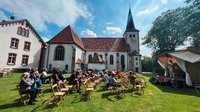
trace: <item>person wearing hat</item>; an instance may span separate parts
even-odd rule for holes
[[[35,99],[37,95],[37,91],[36,90],[32,88],[32,86],[34,82],[34,80],[32,80],[29,78],[29,74],[30,73],[26,72],[22,74],[20,84],[19,83],[20,87],[20,90],[21,94],[26,94],[26,93],[30,94],[30,98],[28,104],[29,105],[34,105],[33,101],[37,101]]]

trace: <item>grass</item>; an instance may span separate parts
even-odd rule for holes
[[[147,84],[147,88],[144,89],[145,93],[144,95],[137,95],[130,91],[125,92],[126,96],[127,97],[123,98],[117,97],[116,95],[112,94],[107,90],[103,90],[104,83],[99,84],[93,93],[90,101],[86,99],[83,92],[79,94],[74,91],[73,93],[66,96],[64,101],[60,103],[58,107],[50,104],[52,93],[50,89],[50,84],[44,84],[45,90],[45,94],[36,99],[39,101],[33,106],[24,105],[17,102],[19,95],[16,89],[16,85],[20,82],[20,74],[15,74],[11,77],[3,78],[0,79],[0,112],[58,112],[161,112],[159,111],[166,112],[171,112],[169,111],[178,112],[196,112],[200,111],[200,97],[197,97],[194,88],[184,88],[176,89],[166,86],[154,85],[148,82]],[[143,74],[141,75],[148,81],[151,75]]]

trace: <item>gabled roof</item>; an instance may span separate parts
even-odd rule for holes
[[[84,46],[85,50],[90,51],[98,51],[109,52],[109,51],[113,52],[117,51],[118,52],[129,52],[130,50],[130,48],[128,44],[126,43],[125,38],[82,38],[82,39]]]
[[[50,40],[46,43],[51,44],[75,44],[79,46],[80,48],[84,49],[83,43],[82,42],[80,38],[76,32],[72,29],[70,25],[67,26],[67,27],[60,32]]]
[[[29,22],[27,19],[23,19],[19,20],[15,20],[9,21],[2,20],[4,21],[0,22],[0,25],[2,25],[2,27],[11,25],[20,24],[22,25],[26,23],[26,27],[30,27],[31,29],[35,34],[38,38],[41,43],[45,46],[46,46],[46,43],[44,41],[33,27]]]

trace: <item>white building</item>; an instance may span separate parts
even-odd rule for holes
[[[46,44],[38,34],[36,31],[28,21],[29,20],[23,19],[25,20],[17,20],[7,21],[3,20],[0,24],[0,69],[5,68],[23,69],[27,69],[35,67],[39,68],[43,66],[44,58],[43,60],[44,55],[43,52],[45,48]]]
[[[129,9],[127,25],[124,33],[123,37],[117,37],[119,38],[114,37],[96,38],[84,38],[80,39],[76,32],[70,27],[72,26],[68,26],[63,30],[57,34],[57,35],[47,42],[48,44],[48,48],[46,54],[46,62],[45,64],[47,68],[60,68],[70,72],[74,69],[80,68],[84,67],[85,64],[88,69],[100,69],[98,70],[107,69],[114,70],[116,69],[128,71],[126,70],[134,70],[137,72],[141,72],[141,60],[139,40],[139,30],[136,29],[133,20],[131,12],[131,10]]]

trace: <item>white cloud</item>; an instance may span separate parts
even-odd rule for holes
[[[150,14],[155,12],[160,9],[159,8],[159,7],[160,6],[156,5],[152,7],[148,7],[147,9],[143,10],[140,11],[136,13],[136,16],[141,16]]]
[[[91,30],[90,29],[86,29],[86,30],[81,31],[81,35],[91,37],[97,37],[96,33],[95,33]]]
[[[77,1],[78,0],[50,0],[52,1],[46,0],[2,0],[0,4],[0,8],[9,12],[14,11],[16,17],[17,15],[19,18],[28,19],[33,25],[35,27],[40,31],[48,30],[47,29],[47,23],[52,24],[54,24],[60,27],[64,27],[68,25],[69,24],[74,24],[78,18],[82,17],[86,19],[90,22],[90,19],[91,21],[93,17],[91,14],[88,10],[86,5]]]
[[[113,35],[118,34],[116,33],[121,33],[122,31],[120,27],[114,27],[108,26],[107,25],[106,30],[103,31],[104,34]]]
[[[163,4],[167,4],[168,2],[168,0],[161,0],[162,5]]]

